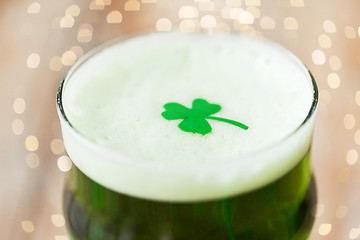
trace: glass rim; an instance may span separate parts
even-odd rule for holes
[[[267,151],[286,141],[302,129],[305,124],[315,115],[318,106],[319,98],[319,91],[314,77],[306,65],[292,52],[283,46],[271,40],[264,38],[266,40],[283,49],[294,58],[293,61],[297,60],[304,69],[308,75],[313,92],[313,98],[311,106],[305,118],[300,125],[295,128],[289,133],[278,140],[272,142],[265,147],[257,148],[253,151],[250,151],[240,156],[232,157],[225,161],[215,161],[210,164],[207,162],[202,163],[198,162],[194,163],[194,162],[189,163],[183,162],[144,161],[140,161],[125,154],[118,150],[96,143],[76,129],[67,118],[63,105],[63,93],[67,83],[71,78],[74,72],[90,59],[105,49],[114,45],[132,38],[156,32],[136,32],[138,33],[128,34],[113,39],[103,43],[90,50],[77,61],[70,69],[60,83],[57,93],[56,98],[58,114],[76,135],[80,136],[83,140],[92,145],[97,146],[103,149],[107,152],[111,152],[120,156],[124,156],[134,161],[134,164],[147,165],[153,165],[156,163],[160,163],[164,165],[174,166],[178,167],[185,166],[185,167],[198,165],[202,167],[205,165],[214,165],[228,163],[240,158],[248,158]],[[184,34],[206,34],[204,33],[181,33]],[[234,33],[240,35],[245,33]],[[225,33],[228,34],[235,34],[233,33]]]

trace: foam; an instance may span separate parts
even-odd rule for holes
[[[70,157],[83,172],[100,183],[114,190],[134,196],[159,200],[188,201],[218,198],[252,190],[276,179],[294,167],[310,147],[313,124],[313,116],[298,130],[310,111],[314,98],[314,90],[309,73],[297,58],[281,47],[267,40],[261,40],[246,36],[229,35],[209,36],[198,34],[167,33],[146,35],[108,46],[90,58],[86,57],[76,65],[66,78],[62,97],[65,114],[73,128],[61,118],[65,146]],[[221,111],[213,115],[242,122],[249,126],[247,131],[225,123],[209,120],[213,130],[206,135],[182,132],[177,126],[181,120],[168,121],[161,116],[164,103],[176,102],[190,108],[192,101],[197,97],[222,106]]]

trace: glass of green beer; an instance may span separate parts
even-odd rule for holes
[[[313,220],[310,210],[316,202],[316,196],[310,161],[310,153],[315,114],[317,108],[318,94],[316,83],[308,70],[292,53],[271,41],[239,34],[213,35],[172,32],[143,34],[114,40],[92,50],[74,65],[60,86],[57,98],[57,104],[66,151],[74,164],[66,183],[64,208],[71,239],[142,240],[216,240],[253,239],[300,240],[307,239],[311,231]]]

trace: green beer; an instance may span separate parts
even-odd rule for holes
[[[58,95],[58,108],[66,149],[75,166],[71,170],[65,192],[65,214],[70,235],[75,239],[173,239],[291,239],[298,240],[307,239],[314,221],[310,211],[316,201],[315,186],[311,173],[310,152],[314,115],[317,105],[317,88],[312,76],[296,57],[274,43],[245,36],[230,35],[210,36],[198,34],[189,35],[176,33],[151,34],[105,44],[91,52],[74,66],[60,87]]]

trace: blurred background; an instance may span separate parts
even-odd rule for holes
[[[271,0],[112,0],[73,1],[69,0],[15,0],[0,2],[0,145],[0,239],[42,239],[68,240],[62,209],[62,190],[66,173],[71,167],[71,163],[64,153],[59,123],[56,112],[55,96],[60,82],[74,62],[90,49],[112,38],[140,30],[169,31],[176,29],[185,32],[207,31],[214,32],[245,32],[269,38],[285,46],[299,56],[309,68],[317,81],[320,92],[320,101],[314,135],[312,162],[318,188],[318,204],[312,213],[316,218],[310,240],[326,239],[333,240],[360,239],[360,84],[360,2],[356,0]]]

